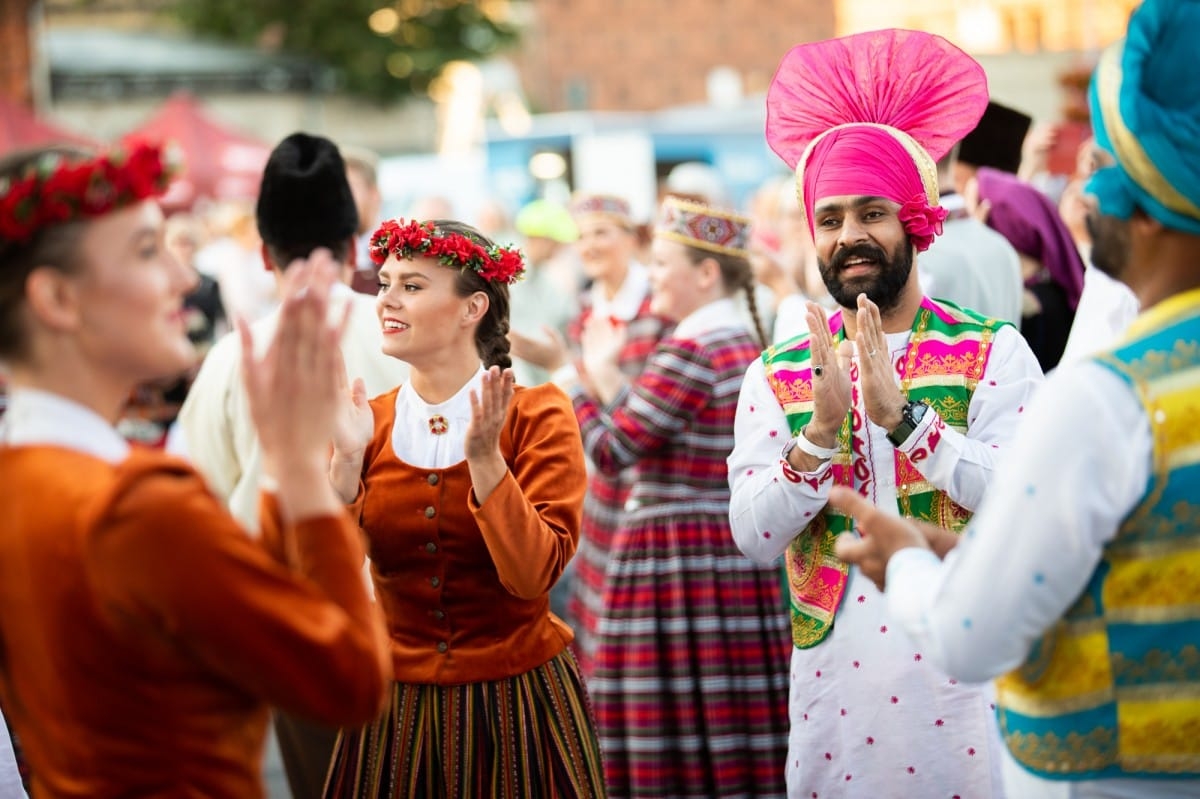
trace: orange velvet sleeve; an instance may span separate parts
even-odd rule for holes
[[[159,462],[126,465],[113,493],[92,512],[87,540],[89,573],[102,606],[114,623],[132,630],[154,629],[249,693],[283,709],[329,725],[347,726],[365,723],[377,714],[391,678],[387,639],[381,618],[369,599],[360,573],[364,555],[357,527],[346,515],[309,518],[275,534],[291,548],[291,568],[272,558],[261,544],[249,538],[206,488],[196,473]]]
[[[576,549],[587,475],[582,441],[570,399],[553,384],[522,390],[514,401],[511,422],[500,445],[508,452],[509,472],[481,506],[472,493],[469,502],[501,581],[510,594],[529,600],[548,592],[564,571]]]

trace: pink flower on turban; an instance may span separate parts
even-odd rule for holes
[[[943,232],[943,223],[949,213],[941,206],[930,207],[923,191],[922,192],[915,195],[900,207],[897,215],[916,250],[921,253],[928,249],[935,237]]]

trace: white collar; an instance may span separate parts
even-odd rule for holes
[[[675,328],[671,338],[695,339],[710,331],[723,328],[746,329],[734,299],[726,297],[716,300],[697,309],[681,320]]]
[[[477,371],[453,396],[441,403],[429,404],[407,383],[402,385],[397,395],[395,423],[392,432],[393,450],[401,460],[420,468],[446,468],[463,460],[465,456],[466,431],[471,419],[470,393],[473,389],[478,397],[481,393],[482,380],[485,370],[481,364]],[[434,433],[434,424],[445,425],[444,432]]]
[[[115,428],[94,411],[79,403],[56,394],[36,389],[13,387],[10,394],[6,413],[0,424],[0,441],[12,446],[59,446],[96,457],[111,463],[119,463],[127,457],[131,447]]]
[[[625,278],[621,286],[611,300],[605,297],[603,290],[598,282],[590,288],[592,314],[600,316],[612,316],[627,323],[636,317],[649,290],[648,269],[638,261],[631,261]]]
[[[401,385],[397,400],[398,411],[403,408],[406,414],[410,413],[417,417],[428,417],[436,414],[449,415],[449,414],[470,416],[469,392],[474,389],[478,395],[485,370],[481,363],[479,368],[453,396],[441,403],[431,404],[425,401],[408,382]]]

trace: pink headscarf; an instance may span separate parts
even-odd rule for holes
[[[940,231],[946,212],[938,206],[935,160],[945,154],[960,138],[974,128],[986,108],[988,97],[985,71],[974,59],[941,37],[918,31],[888,29],[796,46],[787,53],[774,78],[767,95],[767,138],[771,147],[797,172],[811,231],[813,205],[823,197],[845,195],[882,196],[901,204],[901,220],[917,248],[923,251]]]

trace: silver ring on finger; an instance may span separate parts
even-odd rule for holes
[[[814,365],[812,368],[812,372],[815,377],[821,377],[823,374],[823,365]]]
[[[873,357],[877,354],[877,350],[871,350],[867,353],[868,357]]]

